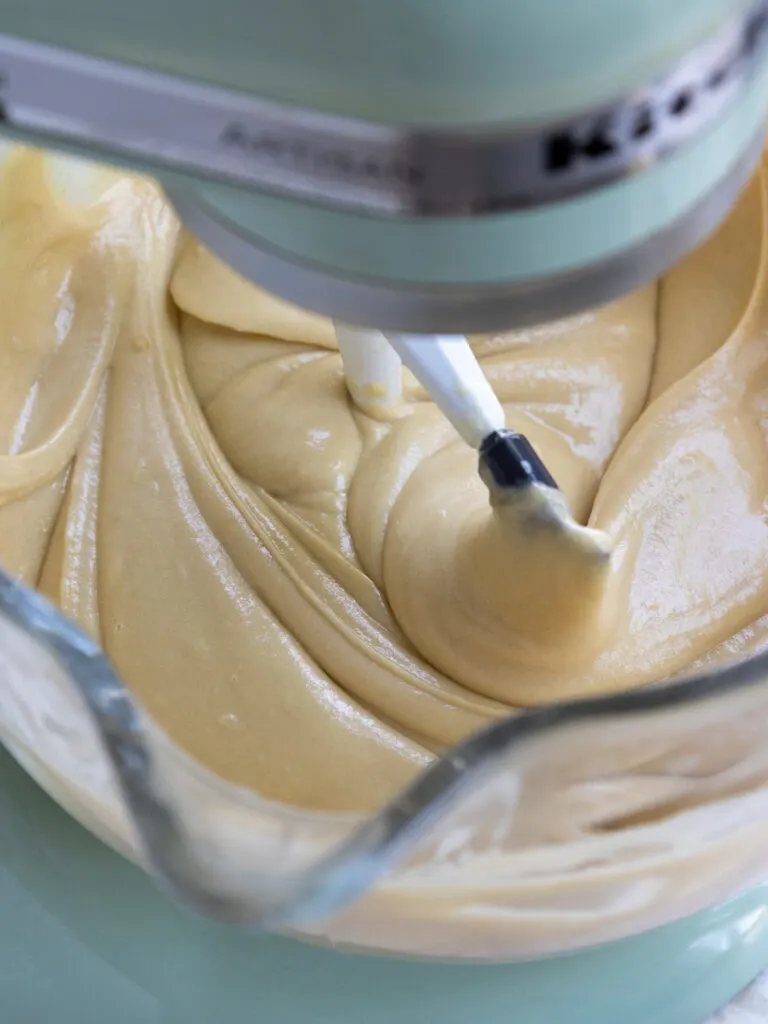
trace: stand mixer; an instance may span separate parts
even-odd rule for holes
[[[729,210],[761,154],[768,103],[768,3],[762,0],[595,0],[576,4],[546,0],[524,5],[481,0],[436,11],[430,0],[400,0],[368,9],[344,0],[221,1],[177,6],[142,0],[125,7],[84,0],[63,6],[52,0],[1,0],[0,10],[0,89],[5,135],[134,168],[158,177],[188,228],[237,271],[290,301],[335,318],[351,382],[356,344],[367,354],[360,371],[372,385],[391,372],[391,355],[377,340],[380,331],[423,380],[433,371],[429,391],[447,412],[446,337],[526,326],[606,302],[657,276],[707,236]],[[738,926],[764,904],[759,892],[746,909],[743,899],[732,907],[729,974],[705,1012],[755,974],[755,935]],[[693,966],[657,998],[673,1003],[704,982]],[[610,970],[631,978],[637,955],[629,942]],[[546,1021],[554,1010],[542,982],[536,1013]],[[592,958],[577,986],[587,998],[598,960]],[[695,941],[712,934],[715,925],[704,915]],[[483,428],[464,437],[478,448],[487,438]],[[434,356],[413,351],[438,337]]]
[[[361,13],[344,2],[241,3],[111,5],[83,0],[64,10],[52,0],[5,2],[0,9],[2,97],[6,133],[149,170],[159,176],[186,224],[204,243],[243,274],[291,301],[352,324],[419,333],[489,331],[545,320],[607,301],[660,273],[711,231],[738,192],[759,149],[767,93],[761,43],[766,5],[745,0],[680,3],[672,12],[662,0],[603,0],[583,6],[563,3],[455,5],[436,19],[428,0],[402,0]]]
[[[83,0],[65,13],[53,1],[4,3],[0,11],[1,98],[6,134],[137,167],[159,177],[183,221],[211,250],[248,278],[291,301],[349,324],[419,335],[510,329],[604,303],[658,275],[704,238],[727,212],[753,167],[762,144],[768,69],[762,59],[766,4],[725,0],[687,4],[670,15],[662,1],[589,4],[588,10],[555,2],[510,8],[493,2],[456,7],[436,20],[428,2],[407,0],[361,16],[345,4],[225,4],[213,14],[206,3],[179,11],[142,5],[127,10]],[[425,376],[434,399],[457,390],[456,373],[436,348]],[[477,442],[499,425],[499,409],[488,408]],[[462,433],[462,410],[451,417]]]

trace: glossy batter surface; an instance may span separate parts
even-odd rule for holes
[[[766,211],[762,178],[756,178],[719,234],[661,282],[604,309],[533,330],[472,340],[476,353],[505,406],[509,426],[526,434],[551,468],[579,521],[607,535],[604,559],[546,527],[515,502],[491,505],[470,452],[410,377],[402,404],[381,420],[365,415],[349,400],[331,323],[281,304],[235,276],[183,233],[155,185],[116,175],[98,203],[83,211],[71,205],[47,182],[42,157],[18,152],[0,177],[0,563],[49,595],[99,639],[129,685],[172,737],[215,772],[273,799],[315,809],[360,810],[377,807],[441,749],[516,708],[640,686],[698,665],[757,650],[765,643],[768,608],[768,319],[763,249]]]

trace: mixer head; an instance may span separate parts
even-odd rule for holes
[[[159,176],[186,224],[208,247],[248,278],[300,305],[351,323],[397,331],[462,333],[499,330],[545,320],[607,301],[653,278],[705,237],[725,215],[751,171],[761,150],[768,100],[768,63],[764,60],[768,0],[540,0],[506,5],[490,0],[395,0],[362,8],[355,0],[270,0],[166,3],[138,0],[129,5],[82,0],[74,10],[56,0],[0,0],[0,93],[8,135],[134,166]]]

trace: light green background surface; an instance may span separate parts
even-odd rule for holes
[[[0,749],[0,1021],[4,1024],[364,1024],[549,1024],[696,1024],[731,997],[768,964],[768,886],[716,910],[657,932],[596,951],[553,961],[511,966],[439,965],[352,956],[276,938],[239,936],[177,908],[138,871],[100,844],[70,819]]]

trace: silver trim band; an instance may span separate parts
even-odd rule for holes
[[[482,131],[398,128],[289,107],[247,95],[6,36],[0,35],[0,104],[7,125],[50,142],[76,142],[111,156],[140,159],[156,168],[181,171],[270,193],[378,215],[418,217],[476,216],[538,206],[583,193],[621,179],[668,156],[706,129],[739,96],[765,51],[768,34],[768,0],[754,0],[712,39],[686,56],[657,81],[611,105],[558,123]]]
[[[707,195],[670,226],[611,258],[544,279],[472,286],[448,285],[442,288],[343,276],[321,265],[298,260],[251,235],[245,235],[205,204],[192,189],[166,188],[169,197],[186,226],[211,250],[245,276],[287,300],[351,324],[368,325],[386,330],[425,333],[483,333],[532,325],[602,305],[654,279],[703,241],[725,217],[758,163],[764,145],[765,132],[762,128],[745,152]]]

